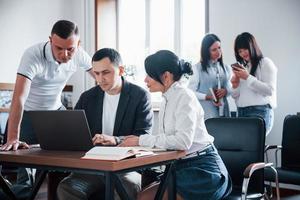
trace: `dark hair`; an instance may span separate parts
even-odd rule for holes
[[[122,62],[121,56],[120,55],[115,49],[109,48],[103,48],[101,49],[96,52],[95,53],[92,58],[93,63],[95,61],[99,61],[106,57],[110,59],[110,60],[115,66],[119,66]]]
[[[244,60],[239,55],[238,50],[241,49],[246,49],[249,51],[250,61],[252,66],[251,69],[250,74],[254,76],[259,63],[263,57],[263,55],[258,45],[254,36],[247,32],[243,32],[245,33],[242,33],[236,37],[234,45],[235,56],[237,61],[241,63],[246,64]]]
[[[79,35],[79,33],[78,26],[74,23],[70,21],[64,20],[58,20],[53,26],[51,33],[51,35],[55,34],[64,39],[66,39],[72,35]]]
[[[214,34],[206,34],[202,41],[201,48],[201,58],[200,62],[202,66],[202,70],[208,73],[208,72],[207,68],[209,67],[210,55],[210,47],[216,42],[221,42],[219,38]],[[218,60],[218,61],[225,72],[223,61],[222,55]]]
[[[191,64],[182,60],[181,60],[172,52],[168,50],[161,50],[151,55],[146,58],[144,63],[146,72],[151,78],[163,84],[161,77],[163,73],[167,71],[173,74],[174,80],[174,81],[178,81],[182,76],[183,74],[192,75],[193,73]]]

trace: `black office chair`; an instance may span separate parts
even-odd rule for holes
[[[258,169],[269,168],[273,169],[276,177],[276,170],[273,168],[271,163],[264,163],[265,132],[265,125],[263,119],[257,118],[213,118],[205,120],[205,123],[209,134],[211,134],[215,139],[214,143],[220,155],[223,160],[232,179],[233,187],[233,192],[225,199],[258,199],[267,198],[264,186],[264,171]],[[277,197],[279,200],[279,191],[277,186]]]
[[[289,184],[300,185],[300,158],[299,154],[300,140],[300,115],[289,115],[285,117],[283,124],[282,141],[282,145],[269,145],[266,147],[266,151],[273,149],[275,149],[275,161],[276,169],[278,173],[279,182]],[[274,182],[274,179],[268,169],[265,172],[266,179]],[[278,151],[281,150],[281,166],[279,166],[278,161]]]

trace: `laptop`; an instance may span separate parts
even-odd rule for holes
[[[32,126],[35,133],[41,149],[48,150],[85,151],[90,150],[93,146],[92,139],[90,131],[84,110],[57,110],[53,111],[27,111],[32,121]]]

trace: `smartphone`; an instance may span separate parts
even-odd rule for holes
[[[239,62],[231,64],[231,66],[233,70],[238,70],[235,68],[245,69],[245,67],[240,63]]]

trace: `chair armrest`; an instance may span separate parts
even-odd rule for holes
[[[282,149],[282,146],[280,145],[266,145],[265,148],[265,152],[267,160],[268,162],[268,156],[267,151],[272,149],[276,149],[275,152],[275,167],[278,167],[278,151]]]
[[[247,166],[243,173],[244,177],[242,188],[242,199],[247,199],[247,193],[249,181],[253,173],[258,170],[266,168],[271,168],[274,173],[275,177],[276,186],[277,198],[279,198],[280,197],[279,192],[279,188],[278,177],[277,170],[273,167],[273,163],[268,163],[260,162],[258,163],[253,163]]]
[[[243,174],[245,178],[250,178],[254,172],[260,169],[261,169],[272,166],[274,164],[272,163],[267,163],[261,162],[259,163],[253,163],[247,166],[247,168],[245,169]]]
[[[282,149],[282,146],[280,145],[266,145],[265,148],[265,152],[269,151],[267,150],[276,149]]]

